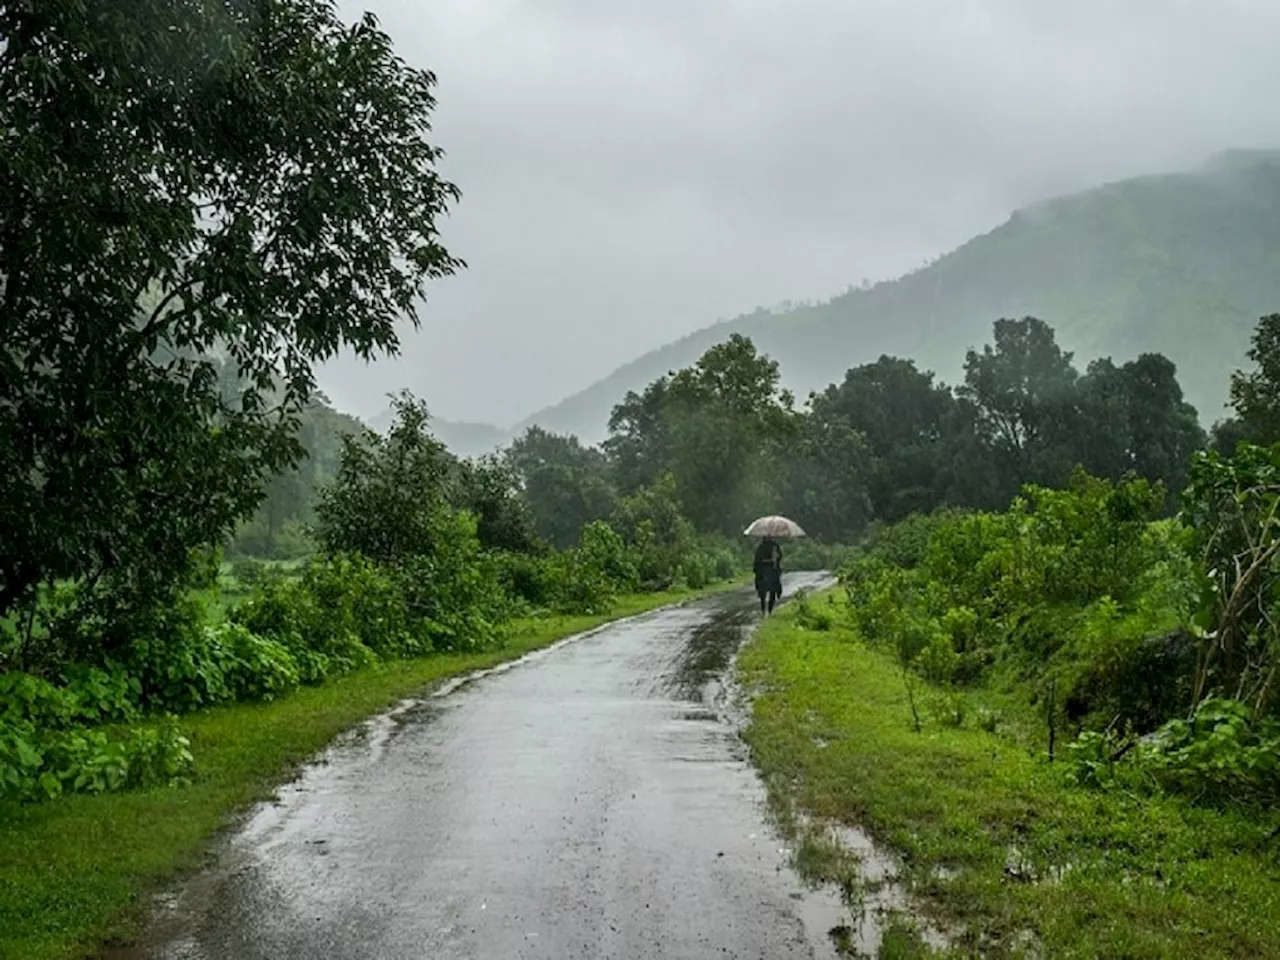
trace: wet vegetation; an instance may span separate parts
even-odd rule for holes
[[[197,761],[181,789],[162,785],[105,794],[74,793],[50,802],[0,804],[0,957],[42,960],[95,955],[103,942],[127,941],[136,933],[147,905],[142,896],[175,872],[202,865],[210,836],[226,825],[228,813],[272,796],[282,779],[349,727],[449,678],[486,668],[598,626],[613,617],[639,613],[698,594],[678,591],[622,597],[610,615],[553,615],[517,619],[507,624],[507,639],[502,647],[480,651],[443,653],[345,674],[319,686],[303,686],[281,699],[230,704],[185,715],[176,723]]]
[[[810,610],[830,610],[831,629],[807,625],[803,609],[794,604],[765,626],[738,662],[757,695],[748,738],[776,804],[793,804],[817,820],[857,825],[868,831],[894,865],[893,880],[910,894],[909,910],[946,932],[955,956],[1154,957],[1278,957],[1275,815],[1234,805],[1218,809],[1160,785],[1100,787],[1082,782],[1075,762],[1048,763],[1043,717],[1001,690],[972,684],[948,689],[920,679],[914,692],[922,729],[917,734],[897,653],[886,644],[858,634],[847,597],[838,593],[810,600]],[[854,872],[855,885],[873,890],[886,881]],[[900,929],[891,940],[902,950],[906,934]],[[910,955],[934,955],[918,942]]]
[[[1251,354],[1255,366],[1232,379],[1237,418],[1215,429],[1216,451],[1194,451],[1179,496],[1133,472],[1109,481],[1075,468],[1060,488],[1028,483],[1004,510],[976,510],[944,505],[871,532],[841,570],[839,591],[794,604],[739,661],[759,693],[750,740],[781,810],[796,804],[805,816],[864,826],[893,856],[919,907],[949,931],[958,954],[1173,957],[1195,950],[1215,956],[1280,956],[1275,890],[1280,878],[1280,712],[1276,700],[1277,506],[1274,389],[1277,316],[1260,321]]]
[[[801,605],[769,630],[745,665],[764,690],[752,739],[762,763],[816,815],[863,821],[901,856],[915,887],[947,919],[970,923],[965,945],[1012,952],[1025,934],[1061,955],[1275,954],[1280,726],[1280,316],[1264,317],[1231,391],[1236,416],[1206,437],[1167,357],[1095,358],[1081,371],[1040,318],[995,318],[989,344],[967,350],[957,386],[893,355],[857,367],[801,404],[783,387],[779,364],[738,334],[617,402],[600,447],[533,427],[493,457],[457,458],[433,435],[426,405],[403,393],[381,434],[333,410],[316,388],[313,366],[346,349],[366,358],[396,352],[396,321],[414,313],[427,284],[464,266],[440,244],[436,224],[460,194],[438,174],[430,133],[434,77],[405,65],[371,18],[346,25],[325,0],[264,0],[256,5],[133,3],[91,24],[82,5],[0,6],[0,100],[7,137],[0,171],[0,697],[0,947],[24,956],[59,956],[94,946],[144,886],[189,860],[220,819],[346,725],[438,677],[512,656],[588,624],[735,579],[748,565],[741,527],[764,512],[795,516],[813,539],[785,550],[786,567],[841,569],[841,599]]]

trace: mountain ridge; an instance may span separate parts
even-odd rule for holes
[[[1052,324],[1080,367],[1104,355],[1122,362],[1144,352],[1162,352],[1178,365],[1180,382],[1206,424],[1222,417],[1230,372],[1244,362],[1249,334],[1260,315],[1280,308],[1280,150],[1225,150],[1194,170],[1128,178],[1016,209],[1005,221],[905,275],[780,312],[764,308],[702,328],[623,365],[585,389],[524,419],[510,433],[515,436],[531,425],[573,434],[590,443],[604,438],[612,405],[659,376],[693,362],[704,349],[736,332],[748,335],[780,364],[785,383],[802,396],[841,379],[846,369],[887,353],[910,358],[952,384],[961,378],[965,350],[982,347],[998,317],[1034,315]]]

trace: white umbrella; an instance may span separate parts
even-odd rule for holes
[[[768,537],[777,539],[805,537],[805,532],[797,523],[785,517],[777,515],[758,518],[744,531],[744,535],[756,537]]]

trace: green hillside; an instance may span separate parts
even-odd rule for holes
[[[901,279],[847,292],[825,303],[778,313],[764,310],[707,328],[628,364],[586,390],[525,421],[595,441],[603,436],[611,407],[624,395],[672,369],[692,363],[708,346],[739,331],[780,361],[786,382],[802,395],[841,378],[846,369],[886,353],[910,357],[952,383],[960,378],[965,349],[986,342],[995,318],[1035,314],[1053,325],[1081,368],[1098,355],[1127,360],[1144,351],[1161,351],[1178,365],[1180,382],[1207,424],[1221,418],[1230,372],[1242,363],[1250,332],[1261,314],[1280,310],[1280,151],[1237,151],[1218,156],[1197,171],[1132,179],[1053,200],[1014,213],[1006,223]]]
[[[512,439],[510,432],[489,424],[464,421],[450,421],[433,417],[431,421],[431,432],[457,457],[478,457],[494,452]],[[389,408],[368,421],[369,427],[383,434],[392,425],[395,410]]]

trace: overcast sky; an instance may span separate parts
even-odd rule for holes
[[[438,74],[435,140],[448,152],[442,168],[464,193],[443,231],[448,247],[470,264],[463,275],[431,287],[420,333],[406,336],[402,358],[369,366],[354,360],[330,364],[320,379],[337,406],[368,416],[381,410],[387,390],[408,385],[443,418],[491,421],[503,427],[580,389],[641,353],[709,323],[783,300],[825,299],[862,280],[894,277],[1002,222],[1018,205],[1126,176],[1192,167],[1221,148],[1280,145],[1279,0],[340,0],[345,17],[372,9],[405,58]]]

